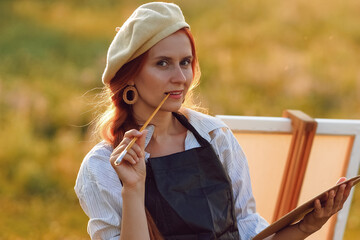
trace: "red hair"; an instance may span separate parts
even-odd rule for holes
[[[109,84],[109,87],[104,90],[108,93],[107,95],[110,100],[110,103],[107,109],[98,120],[96,128],[102,138],[106,141],[111,144],[113,148],[116,148],[123,138],[125,132],[131,129],[140,129],[133,116],[131,107],[123,101],[122,97],[124,89],[128,84],[132,80],[135,78],[142,68],[146,60],[148,51],[138,57],[127,63],[120,68]],[[192,49],[193,61],[192,60],[193,79],[184,103],[188,108],[193,106],[191,94],[191,91],[198,85],[200,76],[200,70],[195,48],[195,42],[193,36],[188,28],[183,28],[177,31],[184,32],[189,38]],[[151,216],[146,209],[146,214],[150,237],[151,240],[161,240],[163,239]]]

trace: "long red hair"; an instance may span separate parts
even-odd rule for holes
[[[107,108],[107,109],[100,117],[97,123],[96,128],[101,138],[111,144],[113,148],[116,148],[123,138],[125,132],[131,129],[139,129],[139,126],[133,116],[132,109],[129,105],[124,102],[122,98],[124,89],[128,84],[132,80],[135,78],[142,68],[146,60],[148,51],[138,57],[127,63],[121,67],[105,89],[110,103]],[[193,36],[188,28],[183,28],[179,30],[185,33],[189,38],[192,49],[193,61],[192,60],[193,79],[184,103],[184,105],[191,108],[193,106],[192,97],[192,90],[198,85],[200,76],[200,70],[195,48],[195,42]],[[150,237],[151,240],[161,240],[163,239],[149,212],[146,210],[147,219]]]

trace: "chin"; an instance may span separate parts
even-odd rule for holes
[[[182,106],[182,104],[170,104],[172,105],[168,104],[170,105],[166,106],[162,109],[163,111],[174,112],[178,112]]]

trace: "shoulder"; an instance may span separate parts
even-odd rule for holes
[[[102,141],[92,148],[88,153],[83,160],[79,170],[75,186],[75,191],[80,190],[84,187],[95,184],[99,187],[104,187],[119,186],[119,180],[117,175],[115,171],[111,165],[109,160],[113,149],[109,144],[104,141]]]
[[[85,161],[90,161],[95,157],[106,158],[110,157],[111,153],[112,153],[113,149],[111,145],[105,141],[101,141],[92,148],[85,157],[84,160]]]
[[[88,227],[88,232],[92,239],[109,239],[114,236],[119,236],[120,232],[121,212],[122,204],[121,189],[122,189],[119,178],[110,163],[109,159],[113,149],[110,145],[103,141],[94,146],[84,158],[77,177],[74,189],[82,208],[89,218]]]
[[[111,146],[107,143],[104,140],[93,147],[84,158],[80,168],[81,171],[83,169],[94,173],[100,171],[101,171],[102,168],[106,168],[108,165],[111,166],[109,163],[109,159],[113,150]]]

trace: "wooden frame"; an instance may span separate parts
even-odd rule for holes
[[[360,120],[352,120],[330,119],[315,119],[318,124],[316,135],[321,136],[348,136],[352,139],[348,146],[347,155],[344,160],[346,166],[343,170],[344,175],[348,178],[358,175],[360,164]],[[342,210],[338,213],[336,221],[333,221],[332,232],[328,239],[342,239],[345,230],[348,217],[350,209],[351,202],[353,195],[353,190],[352,190],[348,200],[346,201]]]
[[[336,137],[345,138],[341,141],[345,142],[347,150],[342,152],[342,155],[346,155],[341,161],[344,167],[340,172],[348,178],[358,175],[360,160],[360,120],[319,119],[314,119],[317,125],[313,126],[313,137],[310,133],[305,141],[307,144],[302,143],[302,153],[306,162],[305,167],[305,184],[301,181],[296,183],[301,185],[296,190],[296,195],[295,199],[296,205],[302,204],[299,199],[303,200],[306,191],[308,192],[309,181],[311,181],[311,169],[306,169],[307,167],[311,168],[315,165],[319,166],[323,159],[317,160],[315,159],[324,152],[318,149],[318,142],[322,142],[322,137]],[[240,133],[255,134],[259,133],[264,134],[283,134],[291,135],[292,143],[294,140],[294,134],[297,128],[293,121],[302,121],[298,111],[292,110],[284,113],[285,117],[259,117],[237,116],[230,116],[218,115],[217,117],[224,121],[233,131],[235,134]],[[336,218],[335,218],[321,230],[324,237],[315,236],[315,239],[342,239],[345,229],[350,207],[353,191],[352,191],[347,202]],[[294,209],[294,198],[292,203],[281,191],[285,191],[283,183],[289,174],[285,174],[291,166],[291,154],[294,144],[287,144],[284,149],[288,156],[283,172],[281,187],[277,186],[273,186],[278,195],[277,200],[272,202],[270,208],[274,210],[271,220],[267,218],[268,221],[272,221],[277,218],[282,216],[285,208],[279,208],[279,202],[283,206],[287,205]],[[324,183],[317,182],[316,186],[319,185],[323,190],[328,188],[320,185]],[[265,191],[258,186],[253,186],[254,190]],[[252,159],[248,159],[251,171]],[[328,182],[327,180],[326,184],[332,185],[336,182]],[[333,173],[333,178],[341,177]],[[311,147],[316,148],[310,153]],[[312,121],[310,117],[306,120]],[[322,192],[316,189],[317,193]],[[308,150],[308,154],[303,153]],[[310,163],[307,162],[310,157]],[[320,172],[317,176],[321,176]],[[246,148],[244,150],[246,155]],[[304,169],[303,167],[297,169]]]
[[[307,115],[297,110],[286,110],[283,114],[284,117],[290,118],[292,126],[292,137],[291,144],[288,151],[288,157],[283,175],[282,181],[273,218],[273,222],[279,219],[287,213],[296,208],[299,200],[301,188],[303,183],[308,162],[317,125],[316,121]]]

